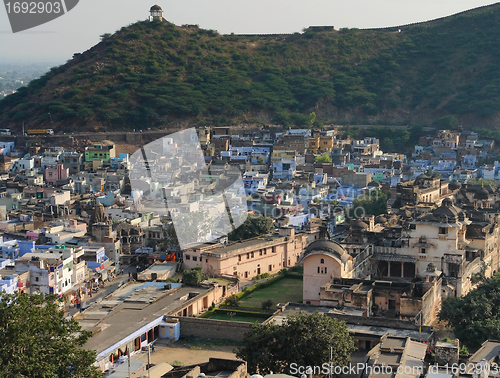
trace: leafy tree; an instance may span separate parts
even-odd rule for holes
[[[439,315],[439,319],[445,321],[452,327],[457,338],[471,348],[478,348],[486,339],[496,339],[500,338],[500,273],[496,273],[493,277],[482,282],[465,296],[460,298],[451,297],[444,300]]]
[[[324,125],[324,122],[316,120],[313,124],[313,126],[319,129],[322,129]]]
[[[387,213],[387,196],[382,192],[378,189],[373,189],[367,193],[356,198],[353,202],[353,209],[361,208],[364,210],[364,214],[378,216],[378,215]],[[355,209],[354,215],[359,215]]]
[[[497,188],[497,185],[493,179],[477,178],[479,179],[472,179],[468,181],[468,184],[475,185],[488,185],[495,189]]]
[[[233,295],[231,296],[225,300],[225,303],[229,306],[234,307],[238,307],[238,304],[239,300],[237,296],[238,295]]]
[[[309,115],[309,122],[311,126],[312,127],[316,121],[316,114],[315,112],[311,112]]]
[[[58,296],[40,293],[36,294],[8,294],[0,292],[0,337],[2,341],[0,348],[0,377],[73,377],[101,377],[101,373],[94,367],[96,356],[95,351],[86,350],[82,348],[91,336],[90,332],[82,330],[78,322],[72,318],[67,319],[56,303]]]
[[[360,132],[360,128],[358,126],[350,127],[352,126],[347,126],[345,133],[352,139],[354,139],[358,138]]]
[[[315,366],[320,361],[324,362],[329,361],[330,349],[332,347],[332,365],[337,366],[343,366],[349,363],[350,355],[355,349],[353,341],[344,322],[318,312],[312,314],[301,312],[297,314],[288,316],[284,322],[280,325],[274,323],[264,324],[252,324],[252,330],[244,335],[244,346],[238,349],[236,356],[246,361],[249,371],[265,374],[272,372],[289,373],[288,369],[293,362],[301,366]]]
[[[269,310],[274,304],[274,302],[270,299],[266,299],[268,300],[262,301],[261,306],[263,310]]]
[[[232,231],[228,235],[228,239],[231,241],[245,240],[272,232],[274,230],[274,226],[272,220],[261,215],[255,216],[249,216],[241,226]]]
[[[436,171],[435,171],[431,168],[430,168],[426,170],[425,173],[426,177],[427,176],[435,178],[440,177],[442,176]]]
[[[457,127],[458,125],[458,120],[455,116],[451,115],[449,115],[441,118],[437,120],[434,124],[436,127],[444,129],[453,129]]]
[[[198,285],[203,281],[207,279],[208,279],[208,275],[204,274],[202,271],[202,266],[200,265],[201,266],[197,266],[190,270],[184,270],[182,273],[182,282],[186,284],[193,285]]]
[[[327,153],[325,153],[320,156],[316,156],[315,159],[316,162],[327,163],[331,163],[332,161],[330,155]]]
[[[175,228],[172,222],[168,224],[167,224],[165,228],[165,230],[166,238],[162,239],[158,244],[162,250],[168,251],[169,250],[180,250],[180,246],[177,237],[176,233]]]
[[[290,114],[290,122],[296,126],[304,126],[308,124],[309,124],[309,118],[307,115],[300,113],[294,113]]]

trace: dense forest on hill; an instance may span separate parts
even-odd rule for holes
[[[186,124],[193,125],[251,123],[274,123],[299,126],[310,124],[310,113],[316,113],[316,126],[326,123],[412,124],[431,125],[446,116],[453,115],[466,127],[494,127],[500,124],[500,71],[497,66],[500,59],[500,3],[430,22],[393,28],[366,30],[353,29],[309,28],[302,33],[261,36],[219,35],[216,31],[200,29],[197,25],[177,26],[168,22],[139,22],[123,28],[112,35],[103,35],[99,44],[49,72],[0,102],[0,125],[19,131],[23,122],[27,128],[51,127],[68,130],[117,130]]]

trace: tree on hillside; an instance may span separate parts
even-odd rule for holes
[[[236,356],[246,361],[249,372],[262,374],[275,373],[290,373],[289,369],[293,362],[300,366],[313,366],[318,365],[318,361],[325,362],[329,361],[330,349],[332,347],[332,365],[337,366],[343,366],[349,363],[350,355],[355,349],[353,341],[344,322],[318,312],[312,314],[301,312],[297,314],[288,316],[281,326],[275,323],[265,324],[252,324],[252,328],[244,337],[244,346],[238,349]]]
[[[228,235],[228,239],[231,241],[245,240],[272,232],[274,230],[274,226],[272,220],[262,215],[258,215],[256,216],[249,216],[241,226],[232,231]]]
[[[103,376],[93,365],[96,359],[95,351],[86,350],[82,348],[92,334],[83,330],[74,318],[67,319],[56,303],[58,296],[46,294],[24,294],[18,293],[12,294],[0,293],[0,337],[2,341],[0,347],[0,377],[28,377],[32,378],[43,377],[81,377],[90,378]]]
[[[311,127],[315,124],[316,120],[316,114],[315,112],[311,112],[309,115],[309,122]]]
[[[367,193],[356,198],[353,202],[354,216],[358,216],[362,213],[366,215],[372,215],[376,216],[387,213],[387,196],[382,192],[378,189],[372,189]],[[362,212],[356,209],[362,209]]]
[[[485,280],[465,296],[460,298],[451,297],[446,299],[442,304],[442,308],[439,314],[439,319],[447,322],[453,329],[456,336],[469,347],[478,348],[486,339],[500,339],[500,273],[496,273],[492,278]]]
[[[434,122],[434,126],[441,129],[453,129],[457,127],[459,122],[457,118],[456,117],[452,115],[448,115],[441,118]]]

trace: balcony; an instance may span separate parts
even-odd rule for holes
[[[438,233],[438,239],[441,240],[447,240],[448,238],[448,234],[446,233]]]

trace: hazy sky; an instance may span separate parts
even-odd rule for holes
[[[201,28],[214,29],[223,34],[236,33],[287,33],[300,32],[305,27],[313,25],[332,25],[337,29],[343,27],[362,28],[394,26],[434,19],[481,6],[495,3],[494,1],[468,0],[244,0],[80,0],[79,4],[67,14],[44,25],[22,32],[13,34],[10,28],[5,7],[0,7],[0,61],[14,61],[25,62],[46,61],[62,63],[71,58],[74,53],[83,52],[99,42],[99,36],[104,33],[112,33],[124,26],[147,18],[150,6],[154,5],[155,1],[163,8],[165,19],[178,25],[187,24],[198,24]]]

